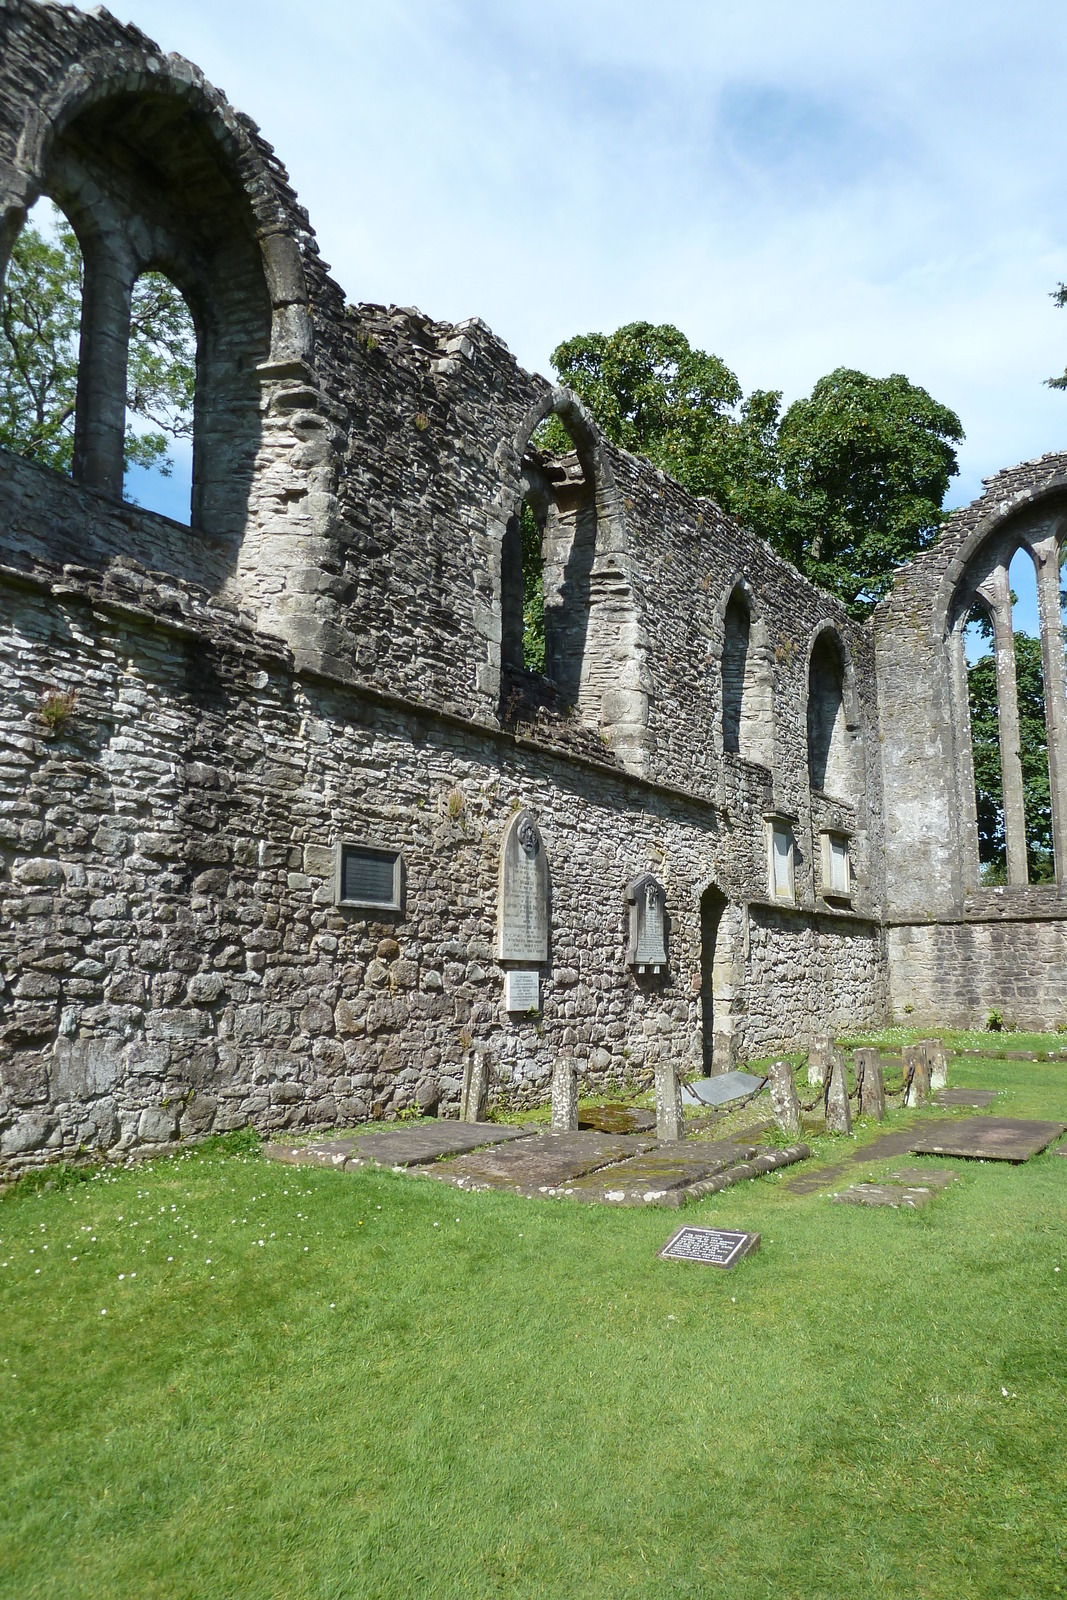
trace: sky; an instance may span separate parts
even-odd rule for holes
[[[414,305],[439,320],[481,315],[527,367],[550,375],[550,351],[565,337],[641,319],[670,322],[731,365],[745,387],[782,388],[787,404],[840,364],[879,376],[900,371],[958,412],[967,435],[947,504],[965,504],[998,468],[1067,445],[1067,394],[1048,390],[1043,380],[1067,367],[1067,315],[1049,297],[1067,270],[1067,120],[1061,111],[1067,64],[1067,6],[1060,2],[770,0],[537,0],[325,0],[301,9],[283,0],[110,0],[115,13],[196,62],[276,147],[314,224],[323,254],[350,299]]]

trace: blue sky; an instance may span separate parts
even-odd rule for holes
[[[1067,366],[1067,311],[1056,311],[1048,295],[1067,271],[1067,121],[1062,110],[1067,63],[1067,5],[1037,2],[733,4],[710,0],[540,0],[534,5],[497,0],[323,0],[299,11],[287,0],[110,0],[115,12],[194,61],[262,128],[288,166],[335,275],[351,299],[415,304],[439,319],[481,315],[529,367],[549,373],[549,352],[563,337],[640,318],[672,322],[735,369],[744,387],[782,387],[788,402],[839,364],[881,375],[900,370],[958,411],[967,434],[949,503],[965,503],[998,467],[1067,445],[1067,396],[1043,388],[1043,379]]]

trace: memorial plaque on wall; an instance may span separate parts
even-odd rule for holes
[[[627,958],[628,964],[640,973],[651,972],[658,975],[667,967],[666,937],[667,933],[666,900],[665,889],[654,876],[645,873],[628,887],[627,898],[630,908],[630,937]]]
[[[508,1012],[522,1013],[540,1010],[539,979],[538,970],[508,970],[505,975],[505,1006]]]
[[[749,1233],[690,1226],[684,1226],[677,1230],[657,1254],[664,1259],[691,1261],[730,1269],[738,1260],[759,1248],[761,1236],[757,1233]]]
[[[500,959],[534,965],[546,964],[549,958],[550,878],[546,854],[537,824],[532,814],[524,810],[516,814],[509,824],[504,837],[501,858],[498,926]]]

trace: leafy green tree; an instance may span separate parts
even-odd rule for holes
[[[0,445],[28,458],[67,472],[71,471],[77,386],[83,265],[77,239],[63,215],[53,207],[52,238],[27,223],[15,243],[0,296]],[[166,477],[174,468],[168,452],[170,440],[191,436],[196,350],[195,329],[186,303],[172,283],[159,272],[146,272],[137,280],[132,293],[127,388],[126,466],[154,468]]]
[[[1038,883],[1054,878],[1051,803],[1040,640],[1016,632],[1014,646],[1029,881]],[[979,851],[983,884],[1006,883],[1006,850],[1004,830],[1002,769],[999,736],[995,656],[984,654],[968,668],[968,679]],[[983,612],[974,617],[988,638],[991,633]]]
[[[545,673],[546,655],[543,578],[542,530],[529,503],[524,500],[521,509],[520,526],[523,590],[523,664],[527,669],[541,674]]]
[[[781,392],[756,390],[745,399],[737,378],[719,358],[694,349],[678,329],[638,322],[608,334],[588,334],[562,343],[551,358],[559,377],[586,403],[609,438],[667,471],[692,493],[711,496],[862,618],[890,588],[895,567],[931,543],[945,516],[941,509],[950,479],[957,471],[955,448],[964,435],[958,417],[900,374],[879,380],[842,367],[819,381],[808,398],[797,401],[781,414]]]

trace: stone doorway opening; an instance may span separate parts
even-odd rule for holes
[[[727,904],[726,898],[718,888],[710,885],[701,896],[700,907],[701,951],[701,1032],[703,1073],[709,1077],[716,1071],[728,1070],[729,1061],[724,1059],[725,1017],[716,1016],[716,999],[721,1007],[725,998],[722,993],[722,983],[716,981],[717,968],[721,976],[723,951],[719,949],[723,915]],[[716,1034],[720,1035],[718,1051],[716,1045]]]

